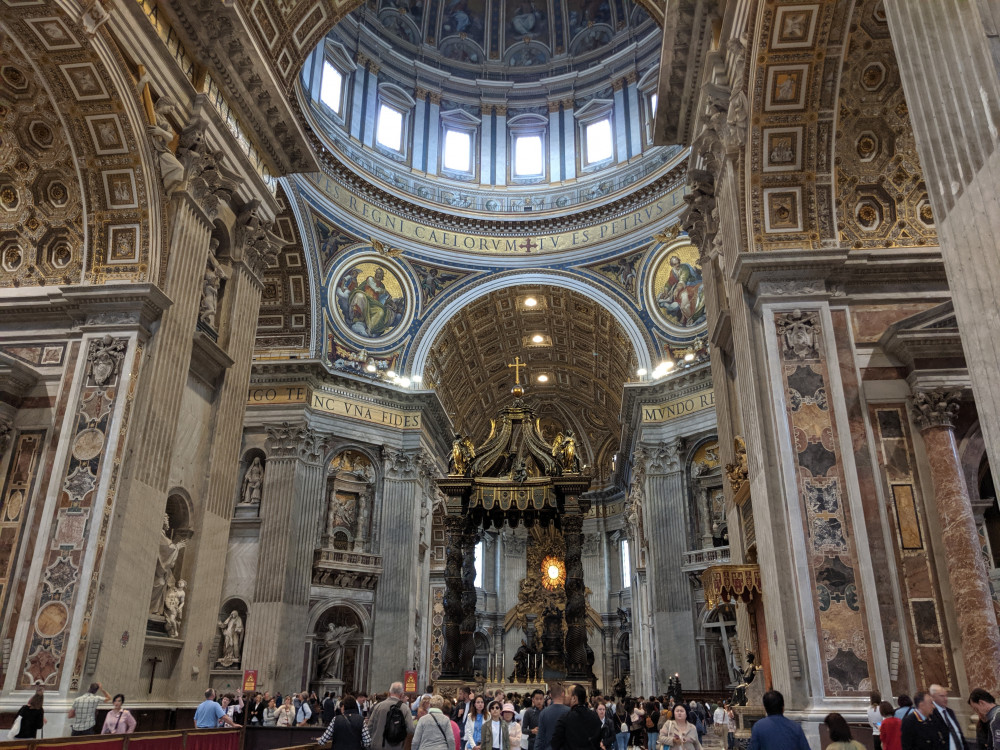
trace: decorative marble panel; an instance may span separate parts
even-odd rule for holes
[[[917,683],[921,685],[934,684],[953,685],[955,676],[941,619],[942,613],[939,588],[931,555],[924,542],[927,537],[926,515],[917,475],[905,404],[881,404],[870,408],[871,423],[875,434],[883,484],[887,488],[888,518],[892,528],[898,579],[909,616],[903,620],[903,637],[909,637]]]
[[[116,449],[106,445],[112,437],[111,424],[116,407],[129,381],[128,373],[121,372],[129,340],[107,337],[88,340],[84,376],[81,380],[73,426],[66,434],[69,448],[59,475],[60,489],[50,525],[48,542],[41,546],[41,583],[32,606],[32,626],[17,682],[19,689],[56,686],[64,669],[70,634],[69,626],[82,589],[86,590],[86,582],[82,578],[83,560],[86,547],[93,535],[94,510],[100,506],[97,489],[110,457],[117,455]],[[102,533],[111,516],[105,515]]]
[[[846,480],[840,450],[837,425],[828,402],[830,378],[826,341],[819,310],[776,313],[775,318],[788,421],[794,445],[797,487],[801,501],[809,569],[815,585],[813,596],[817,626],[821,636],[822,668],[827,695],[850,695],[869,692],[872,685],[868,635],[860,590],[864,576],[858,569],[857,554],[844,484]]]
[[[45,431],[21,431],[14,441],[9,465],[0,501],[0,608],[4,608],[10,592],[9,586],[15,573],[25,518],[29,515],[29,507],[33,499],[39,467],[42,459]]]

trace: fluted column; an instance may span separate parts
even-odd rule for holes
[[[379,505],[380,552],[383,562],[383,570],[375,596],[372,669],[371,676],[373,689],[387,690],[391,681],[402,680],[402,673],[412,662],[415,621],[414,617],[418,570],[419,508],[422,491],[419,479],[419,451],[402,451],[383,449],[384,480],[382,496]]]
[[[645,530],[648,541],[647,568],[649,575],[650,614],[654,631],[654,661],[656,668],[655,684],[659,684],[675,673],[679,674],[685,687],[697,688],[700,682],[695,649],[676,648],[676,643],[695,643],[690,585],[686,576],[681,573],[683,554],[687,547],[687,505],[683,472],[683,454],[686,446],[683,438],[675,438],[649,449],[646,473],[645,512]]]
[[[566,546],[566,580],[565,584],[566,598],[565,616],[567,628],[565,642],[567,679],[589,682],[590,678],[587,660],[586,604],[582,552],[583,538],[582,527],[583,521],[582,516],[574,515],[562,518],[562,528]]]
[[[287,690],[305,688],[305,675],[299,649],[305,640],[316,523],[321,514],[316,504],[323,499],[323,456],[326,441],[307,426],[283,424],[279,426],[267,426],[267,467],[264,477],[261,502],[260,553],[254,592],[247,625],[243,664],[245,668],[262,670],[262,683]]]
[[[992,466],[1000,466],[1000,341],[995,334],[998,321],[996,300],[1000,297],[1000,259],[996,251],[996,229],[1000,216],[996,197],[1000,191],[1000,84],[980,10],[996,4],[951,0],[918,3],[911,0],[885,0],[885,9],[928,194],[939,238],[985,442]]]
[[[987,574],[954,433],[954,421],[959,409],[960,391],[919,391],[913,395],[912,420],[921,432],[928,456],[948,571],[963,648],[962,653],[970,687],[982,687],[992,691],[1000,686],[1000,637]]]

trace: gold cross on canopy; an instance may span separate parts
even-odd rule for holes
[[[521,363],[519,360],[519,356],[516,356],[514,364],[507,364],[508,368],[513,368],[515,371],[515,385],[520,385],[520,368],[525,368],[527,363]]]

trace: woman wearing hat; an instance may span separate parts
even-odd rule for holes
[[[510,701],[503,705],[501,713],[502,720],[508,725],[508,734],[510,747],[515,749],[520,748],[522,735],[520,722],[515,721],[516,713],[515,707]]]
[[[474,750],[511,750],[508,724],[501,716],[501,704],[494,700],[488,706],[489,715],[482,724],[480,745]]]

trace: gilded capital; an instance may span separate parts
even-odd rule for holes
[[[944,427],[953,428],[960,408],[961,390],[934,389],[914,392],[911,408],[911,412],[914,422],[921,431],[934,427]]]

